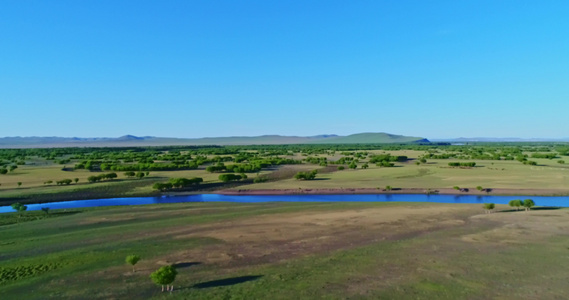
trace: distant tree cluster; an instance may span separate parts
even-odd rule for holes
[[[558,155],[555,153],[534,153],[530,156],[533,158],[537,158],[550,159],[558,158]]]
[[[247,179],[247,175],[243,174],[223,174],[219,175],[218,179],[223,182],[237,181]]]
[[[523,208],[527,211],[531,210],[532,207],[535,206],[535,202],[531,199],[527,199],[523,200],[515,199],[517,200],[512,200],[509,202],[509,206],[514,207],[515,207],[518,211],[520,207],[525,207]]]
[[[152,188],[161,191],[165,191],[173,189],[177,189],[198,185],[203,182],[203,178],[197,177],[195,177],[190,179],[184,178],[170,178],[169,182],[163,183],[155,183]]]
[[[317,174],[317,170],[313,170],[309,172],[299,172],[293,177],[297,180],[314,180]]]
[[[0,167],[0,174],[7,174],[8,172],[12,172],[18,168],[18,166],[16,165],[12,165],[8,166],[4,166]]]
[[[104,180],[112,180],[118,177],[119,176],[115,173],[105,173],[107,174],[102,174],[95,176],[90,176],[87,178],[88,182],[92,183],[97,182]]]
[[[457,162],[451,162],[447,164],[452,167],[475,167],[476,165],[476,163],[474,162],[463,162],[465,163]]]

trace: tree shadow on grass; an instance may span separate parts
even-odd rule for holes
[[[195,265],[199,265],[203,263],[199,262],[181,262],[179,263],[173,264],[172,266],[177,269],[187,268]]]
[[[556,210],[563,208],[561,207],[555,207],[551,206],[553,207],[533,207],[532,206],[531,211],[539,211]],[[526,212],[524,208],[523,207],[518,210],[516,209],[512,209],[496,211],[498,213],[518,212]]]
[[[234,277],[223,279],[204,282],[197,284],[194,285],[193,288],[197,288],[199,289],[215,287],[228,286],[234,285],[250,281],[254,281],[264,276],[262,275],[254,275],[252,276],[246,276]]]

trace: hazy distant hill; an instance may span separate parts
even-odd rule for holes
[[[471,138],[459,137],[461,138],[447,139],[432,139],[433,142],[457,142],[461,143],[470,142],[487,142],[491,143],[504,142],[569,142],[569,138],[515,138],[511,137],[503,138],[478,137]]]
[[[265,135],[261,136],[245,137],[211,137],[190,139],[153,137],[148,136],[142,137],[127,135],[117,138],[88,138],[38,137],[10,137],[0,138],[0,148],[35,148],[39,147],[43,148],[50,147],[112,147],[145,146],[186,145],[230,145],[295,144],[343,144],[366,143],[428,143],[428,140],[420,137],[413,137],[383,133],[362,133],[345,136],[332,135],[322,135],[306,137],[296,136]]]

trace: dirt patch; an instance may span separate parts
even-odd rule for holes
[[[397,239],[403,236],[419,234],[438,228],[458,226],[465,223],[467,217],[481,212],[478,208],[471,206],[447,206],[443,205],[423,206],[414,205],[350,210],[338,212],[318,212],[286,214],[256,217],[243,220],[168,230],[173,238],[181,239],[201,237],[208,237],[222,240],[224,244],[212,245],[202,248],[179,252],[171,255],[165,259],[173,263],[190,259],[209,264],[229,264],[234,265],[268,263],[303,255],[350,248],[380,241]]]

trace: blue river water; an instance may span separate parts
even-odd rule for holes
[[[194,202],[230,202],[249,203],[272,202],[393,202],[425,202],[474,204],[479,203],[484,203],[507,204],[510,200],[517,199],[532,199],[539,206],[569,207],[569,196],[558,196],[554,197],[542,196],[496,196],[488,195],[484,196],[466,195],[436,195],[414,194],[359,194],[337,195],[231,195],[209,194],[197,194],[199,195],[175,196],[149,197],[129,198],[116,198],[54,202],[27,205],[29,210],[39,210],[43,207],[47,207],[51,209],[65,209],[110,206],[138,205],[171,203]],[[9,206],[0,206],[0,213],[13,212],[14,210]]]

